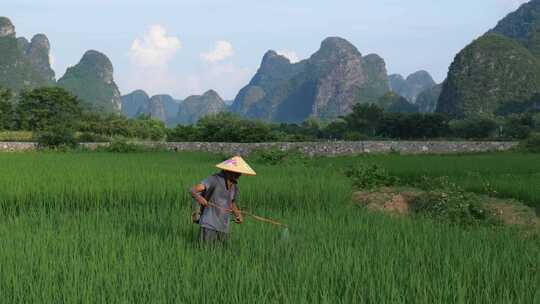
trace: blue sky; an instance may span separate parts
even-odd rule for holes
[[[362,54],[377,53],[385,59],[389,73],[409,74],[420,69],[428,70],[438,82],[444,79],[449,65],[457,52],[474,39],[495,25],[497,21],[524,2],[520,0],[339,0],[330,1],[306,0],[285,1],[281,0],[258,1],[254,0],[152,0],[2,0],[0,15],[9,17],[16,27],[17,35],[29,38],[37,33],[45,33],[51,41],[53,64],[58,80],[64,73],[66,68],[77,63],[86,50],[93,49],[103,52],[112,60],[115,70],[115,79],[123,95],[139,87],[150,94],[165,93],[181,98],[215,88],[225,99],[233,99],[240,88],[247,83],[256,71],[265,52],[271,48],[295,60],[306,58],[318,49],[321,41],[327,36],[340,36],[352,42]]]

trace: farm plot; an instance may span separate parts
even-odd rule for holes
[[[512,229],[479,227],[468,229],[427,219],[395,218],[369,212],[351,203],[351,182],[343,173],[345,168],[361,163],[377,163],[401,178],[447,175],[474,191],[492,191],[521,199],[532,205],[537,204],[540,157],[532,155],[501,154],[473,156],[433,156],[413,157],[397,155],[308,160],[271,165],[253,162],[258,176],[240,178],[240,206],[263,216],[279,219],[289,225],[290,237],[282,240],[280,229],[247,219],[244,224],[234,226],[229,244],[224,248],[199,248],[196,243],[196,227],[189,223],[190,200],[187,194],[188,187],[215,171],[212,166],[222,159],[214,155],[161,153],[119,154],[97,153],[25,153],[21,154],[0,154],[0,301],[4,303],[212,303],[216,302],[241,303],[535,303],[540,301],[540,241],[536,238],[524,238]],[[485,177],[492,186],[487,188],[473,177],[475,173]]]

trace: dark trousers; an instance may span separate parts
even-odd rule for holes
[[[218,231],[202,227],[200,227],[199,234],[199,242],[203,244],[225,244],[229,237],[228,233]]]

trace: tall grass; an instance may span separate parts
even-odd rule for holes
[[[258,214],[279,219],[290,225],[290,239],[282,240],[280,229],[246,219],[245,224],[234,226],[230,242],[225,249],[199,248],[196,244],[196,228],[189,223],[190,201],[186,191],[188,187],[215,171],[212,166],[221,159],[213,155],[160,153],[124,154],[90,153],[28,153],[24,154],[0,154],[0,302],[6,303],[273,303],[534,303],[540,300],[539,240],[521,238],[513,230],[481,228],[470,230],[426,220],[399,219],[368,213],[350,203],[350,182],[342,173],[343,169],[358,162],[377,162],[403,177],[419,174],[452,174],[458,181],[468,163],[475,166],[471,171],[494,177],[506,174],[533,177],[536,156],[495,155],[452,157],[412,157],[390,156],[318,159],[302,164],[287,164],[280,166],[253,165],[259,174],[255,177],[241,177],[239,205]],[[524,178],[523,183],[535,182]]]
[[[414,182],[423,177],[436,177],[445,176],[468,191],[496,196],[504,198],[512,198],[517,199],[536,209],[540,216],[540,154],[502,153],[492,153],[490,154],[460,155],[378,155],[366,155],[355,157],[346,157],[331,159],[320,159],[317,165],[335,169],[354,166],[360,164],[377,164],[388,170],[391,174],[399,177],[405,181]]]

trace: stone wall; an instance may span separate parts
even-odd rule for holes
[[[25,142],[0,142],[0,151],[3,152],[11,152],[24,151],[28,151],[35,150],[37,145],[35,143]]]
[[[201,142],[187,143],[166,143],[169,149],[177,151],[201,151],[217,153],[221,153],[229,155],[245,155],[255,150],[265,150],[275,148],[282,150],[298,150],[307,155],[314,156],[323,156],[352,155],[366,153],[381,153],[398,152],[402,154],[439,154],[462,153],[469,153],[495,151],[506,151],[516,146],[517,142],[453,142],[433,141],[429,142],[401,141],[362,141],[360,142],[344,142],[290,143],[253,143],[249,144],[233,143],[205,143]]]
[[[216,153],[220,153],[228,155],[245,155],[257,150],[277,149],[284,150],[298,150],[307,155],[314,156],[324,156],[351,155],[366,153],[381,153],[398,152],[402,154],[436,154],[469,153],[495,151],[503,151],[508,150],[516,146],[518,142],[483,142],[413,141],[363,141],[359,142],[319,142],[297,143],[218,143],[196,142],[162,143],[142,143],[149,146],[158,145],[173,151],[198,151]],[[36,147],[36,143],[8,142],[0,142],[0,151],[23,151],[34,150]],[[94,149],[98,146],[106,145],[108,144],[85,143],[83,145],[90,149]]]

